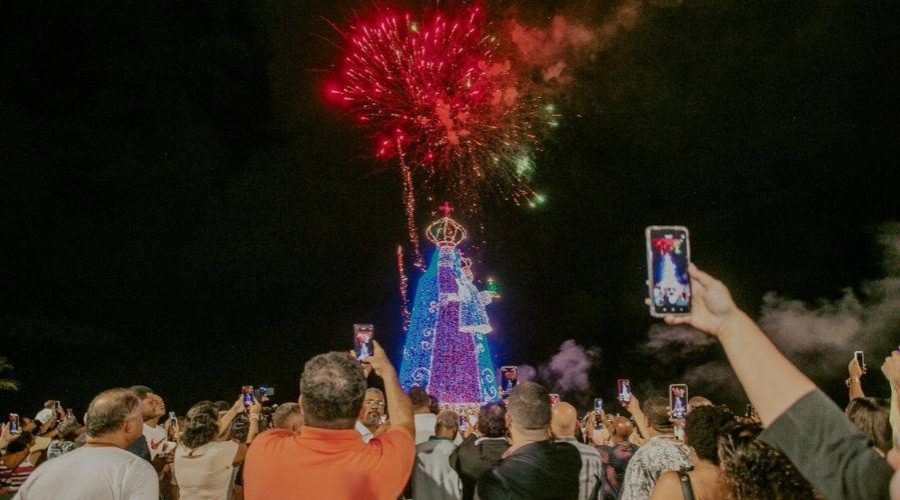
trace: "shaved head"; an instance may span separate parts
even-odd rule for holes
[[[566,437],[574,437],[577,424],[577,411],[571,404],[564,402],[560,402],[551,410],[551,430],[554,436],[559,438]]]
[[[634,431],[634,427],[632,423],[628,418],[619,416],[613,422],[613,431],[615,436],[620,439],[624,441],[628,439]]]

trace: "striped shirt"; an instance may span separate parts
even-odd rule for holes
[[[19,465],[12,469],[10,469],[3,464],[0,464],[0,485],[9,493],[17,492],[21,486],[35,469],[35,467],[26,457]]]
[[[554,438],[554,442],[566,442],[576,447],[579,451],[582,463],[579,479],[579,500],[592,500],[591,495],[602,472],[602,464],[599,453],[594,447],[580,442],[573,437]]]

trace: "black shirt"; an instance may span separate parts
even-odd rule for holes
[[[505,438],[478,438],[473,434],[464,439],[449,458],[451,467],[456,471],[462,481],[463,489],[462,500],[470,500],[474,498],[476,482],[481,474],[490,469],[492,465],[500,460],[504,452],[510,447]]]
[[[519,500],[532,499],[577,499],[579,494],[579,478],[581,467],[581,457],[577,448],[566,442],[553,442],[545,440],[525,445],[481,475],[478,480],[477,487],[478,497],[483,500],[515,499]]]

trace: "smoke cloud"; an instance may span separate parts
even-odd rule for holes
[[[575,340],[569,339],[562,343],[558,351],[550,360],[536,368],[530,365],[518,365],[517,372],[519,381],[532,381],[542,383],[552,392],[563,394],[574,394],[577,398],[590,393],[589,375],[592,367],[599,360],[601,352],[598,347],[586,348],[578,345]]]

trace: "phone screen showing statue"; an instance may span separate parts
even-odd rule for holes
[[[684,419],[687,415],[688,390],[686,385],[682,384],[674,384],[676,385],[671,385],[669,391],[670,409],[672,418],[677,419]]]
[[[517,366],[503,366],[501,369],[501,391],[504,395],[508,395],[517,384]]]
[[[651,299],[654,311],[659,314],[685,314],[691,311],[691,297],[690,278],[688,272],[688,240],[686,232],[682,230],[664,229],[653,229],[650,233],[650,241],[649,250],[652,254],[652,268]]]
[[[617,382],[617,399],[621,404],[626,405],[630,402],[631,396],[630,381],[627,379],[619,379]]]
[[[357,359],[362,360],[372,356],[374,351],[373,339],[374,335],[374,329],[373,325],[367,324],[354,324],[354,343]]]

